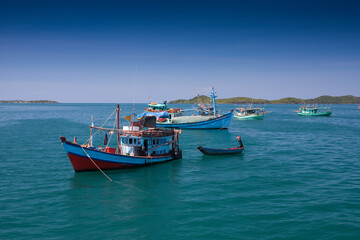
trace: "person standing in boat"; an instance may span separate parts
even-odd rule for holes
[[[241,136],[239,136],[235,139],[237,139],[239,143],[241,148],[244,147],[243,142],[242,144]]]

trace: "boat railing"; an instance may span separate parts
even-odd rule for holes
[[[173,135],[175,132],[180,133],[181,133],[181,130],[174,129],[154,128],[150,128],[146,130],[139,130],[133,131],[135,130],[128,130],[118,129],[99,127],[90,125],[89,128],[92,129],[96,129],[102,131],[110,133],[108,134],[113,134],[118,133],[124,135],[144,136],[151,136],[156,137]]]

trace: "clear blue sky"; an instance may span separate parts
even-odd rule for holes
[[[336,96],[351,94],[360,97],[360,4],[355,1],[273,1],[269,0],[229,1],[101,1],[94,0],[80,1],[68,1],[2,0],[0,6],[0,99],[47,99],[65,102],[147,102],[149,97],[154,101],[171,100],[181,98],[190,98],[194,96],[193,88],[202,88],[214,86],[220,98],[242,96],[255,98],[276,99],[290,96],[304,98],[311,98],[326,94]]]

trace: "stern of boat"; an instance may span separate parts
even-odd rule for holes
[[[175,159],[182,159],[182,151],[180,150],[176,151],[173,153],[174,160]]]

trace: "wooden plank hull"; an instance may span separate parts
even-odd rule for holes
[[[101,151],[94,148],[83,147],[77,144],[62,140],[62,143],[73,167],[76,172],[87,171],[91,171],[98,170],[97,166],[103,170],[107,170],[138,167],[160,163],[169,161],[181,158],[181,151],[175,154],[170,154],[158,156],[134,156],[120,155]]]
[[[238,154],[243,152],[245,148],[245,146],[237,148],[223,149],[206,148],[199,146],[198,149],[205,155],[227,155]]]
[[[233,114],[232,110],[231,112],[230,112],[219,117],[214,118],[209,120],[203,121],[184,123],[165,123],[167,122],[161,123],[157,123],[157,127],[173,128],[186,129],[226,129],[229,127]]]

